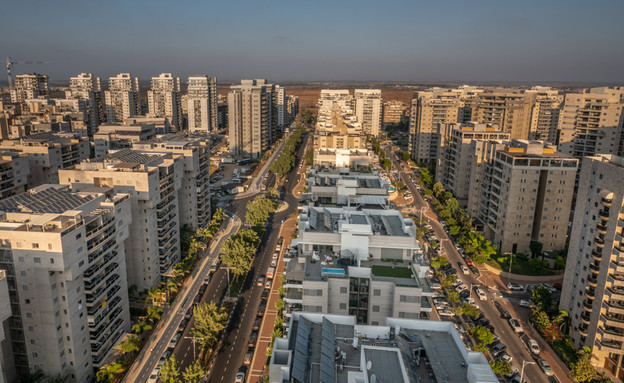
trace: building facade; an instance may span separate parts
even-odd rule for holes
[[[535,241],[543,243],[543,251],[561,250],[565,247],[567,230],[573,195],[571,191],[574,185],[578,163],[577,159],[558,152],[548,144],[523,140],[513,140],[506,144],[504,149],[496,151],[494,161],[486,163],[485,174],[481,184],[481,206],[478,217],[484,225],[484,236],[495,244],[501,253],[530,253],[530,244]]]
[[[129,117],[141,114],[140,112],[139,93],[139,82],[138,77],[133,77],[128,73],[121,73],[116,76],[109,78],[109,90],[105,91],[105,100],[107,119],[108,123],[122,122]]]
[[[591,347],[591,362],[594,366],[606,370],[618,381],[624,380],[624,329],[624,238],[624,158],[612,155],[584,157],[580,172],[578,191],[561,298],[560,308],[568,312],[571,319],[571,328],[570,335],[576,348]]]
[[[156,287],[180,258],[180,245],[179,241],[180,225],[180,203],[178,197],[184,173],[182,157],[171,153],[144,153],[129,149],[122,149],[79,164],[59,172],[59,177],[62,184],[71,185],[73,189],[78,191],[97,187],[109,187],[120,193],[130,194],[130,208],[133,220],[130,226],[130,239],[126,241],[128,284],[136,286],[139,291]]]
[[[65,91],[67,99],[74,99],[86,101],[85,115],[89,131],[89,136],[96,132],[97,128],[104,120],[104,109],[102,103],[102,91],[99,77],[95,77],[92,73],[82,73],[77,76],[70,78],[69,90]]]
[[[383,114],[383,103],[381,90],[377,89],[355,89],[354,94],[355,114],[358,120],[361,124],[365,134],[368,134],[375,137],[378,136],[381,130],[381,125]]]
[[[15,76],[15,80],[13,85],[13,89],[10,90],[11,102],[18,103],[30,99],[36,99],[40,97],[45,97],[49,96],[48,81],[48,76],[36,73],[29,73]]]
[[[190,133],[197,133],[206,134],[214,132],[218,129],[217,103],[216,88],[216,78],[203,75],[198,75],[194,76],[189,76],[188,83],[187,97],[188,129]]]
[[[0,201],[0,235],[3,245],[0,251],[0,266],[7,274],[11,305],[14,309],[9,323],[13,361],[20,376],[39,369],[49,376],[66,376],[69,382],[85,382],[95,379],[95,370],[99,368],[123,334],[130,330],[130,317],[127,294],[126,263],[124,244],[129,235],[128,226],[131,220],[128,195],[116,194],[105,188],[77,193],[59,185],[43,185],[27,192]]]
[[[148,92],[148,115],[155,117],[164,117],[168,119],[175,131],[180,131],[182,127],[181,124],[182,120],[180,90],[180,77],[173,77],[171,73],[162,73],[157,77],[153,77],[151,81],[151,88]]]

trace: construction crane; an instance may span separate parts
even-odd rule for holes
[[[7,57],[6,60],[6,64],[8,79],[9,89],[12,89],[13,87],[12,67],[16,64],[46,64],[51,62],[43,61],[13,61],[17,59],[10,58],[12,57]]]

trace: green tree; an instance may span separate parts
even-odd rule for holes
[[[207,372],[203,367],[199,361],[195,361],[185,369],[183,373],[184,383],[198,383],[206,376]]]
[[[162,366],[160,370],[160,376],[159,381],[163,383],[182,383],[179,368],[179,364],[175,355],[171,355],[167,360]]]
[[[264,195],[259,195],[253,200],[247,203],[246,222],[257,228],[263,227],[269,218],[270,214],[275,211],[275,203],[271,200],[267,199]]]
[[[536,310],[545,312],[549,312],[551,308],[552,304],[552,295],[551,291],[546,288],[542,286],[535,288],[531,293],[531,298],[532,302],[536,305]]]
[[[536,328],[541,331],[547,328],[550,324],[551,323],[549,318],[547,314],[543,311],[535,309],[536,310],[533,310],[530,316],[531,321],[535,324]]]
[[[140,336],[141,336],[146,332],[151,330],[152,329],[152,325],[145,319],[144,319],[132,326],[132,331],[136,334]]]
[[[567,335],[569,333],[571,322],[571,318],[568,312],[564,310],[560,310],[558,314],[554,317],[553,321],[559,328],[562,333]]]
[[[159,307],[148,307],[147,312],[147,318],[146,318],[149,322],[154,323],[158,322],[161,318],[162,317],[163,309]]]
[[[386,169],[388,170],[392,168],[392,164],[391,160],[387,159],[383,159],[382,162],[382,166]]]
[[[494,373],[499,374],[505,375],[510,373],[512,372],[512,368],[510,363],[505,360],[501,359],[500,360],[492,361],[489,362],[492,369]]]
[[[405,151],[400,151],[397,153],[400,158],[404,161],[409,161],[410,157],[409,153]]]
[[[278,299],[275,304],[276,309],[280,314],[283,311],[284,307],[284,301],[282,299]]]
[[[140,340],[138,336],[129,335],[126,340],[120,343],[114,347],[115,349],[121,351],[123,355],[131,354],[140,350],[141,348]]]
[[[25,375],[19,378],[17,382],[20,383],[38,383],[43,382],[46,377],[42,370],[38,369],[37,369],[33,371],[32,371]]]
[[[439,199],[441,198],[439,197],[444,191],[443,185],[439,182],[438,182],[433,185],[433,188],[434,196]]]
[[[453,303],[455,303],[459,302],[460,297],[458,292],[454,291],[450,291],[448,294],[448,300]]]
[[[479,343],[474,346],[474,351],[485,353],[489,352],[489,349],[487,345],[483,343]]]
[[[434,270],[438,270],[443,267],[449,264],[449,262],[447,258],[439,256],[440,257],[433,258],[431,261],[431,267],[435,268],[434,269]]]
[[[209,303],[204,303],[194,307],[193,313],[195,319],[192,334],[197,338],[197,344],[202,348],[207,349],[212,347],[217,343],[219,334],[225,327],[228,318],[228,314],[225,308],[218,307],[213,301]]]
[[[482,326],[478,326],[471,328],[468,332],[474,336],[486,345],[488,345],[494,342],[494,336],[490,330]]]
[[[123,373],[125,369],[121,361],[118,360],[110,364],[105,365],[97,372],[96,377],[96,381],[99,383],[110,383],[114,382],[117,375]]]
[[[305,156],[306,165],[310,167],[313,166],[314,162],[314,151],[312,147],[311,147],[306,151]]]
[[[587,355],[580,353],[576,362],[571,363],[570,368],[570,372],[572,376],[576,382],[588,382],[594,380],[596,377],[596,371],[591,364],[589,359]]]
[[[536,258],[541,256],[542,255],[543,247],[543,243],[542,243],[538,241],[531,241],[530,245],[530,249],[532,257],[532,258]]]
[[[470,316],[474,318],[478,318],[480,314],[479,310],[476,306],[469,303],[464,303],[462,306],[462,311],[464,315],[466,315]]]
[[[453,285],[457,283],[457,278],[455,275],[451,274],[452,275],[448,275],[444,280],[441,285],[445,288],[448,288]]]
[[[556,258],[555,265],[555,269],[558,270],[564,270],[566,265],[567,257],[563,256],[557,256]]]
[[[251,268],[251,262],[256,251],[260,238],[256,232],[248,229],[244,229],[227,239],[221,248],[221,261],[232,270],[235,276],[245,275]]]

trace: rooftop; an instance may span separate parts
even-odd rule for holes
[[[492,383],[498,381],[482,353],[467,351],[452,323],[426,320],[409,320],[389,318],[386,326],[365,326],[355,324],[355,318],[349,316],[294,312],[291,319],[288,341],[277,341],[274,351],[277,356],[290,349],[293,358],[272,357],[269,366],[271,370],[287,363],[292,365],[291,377],[302,382],[348,383],[361,382],[397,383],[448,382]]]
[[[54,185],[41,185],[43,186],[31,189],[26,192],[0,200],[0,211],[9,212],[32,213],[53,213],[60,214],[70,210],[76,210],[95,198],[90,195],[79,195],[75,193],[71,193],[68,186]]]
[[[344,208],[320,207],[309,206],[300,216],[300,224],[304,222],[304,228],[306,232],[326,232],[341,233],[347,231],[356,231],[360,234],[364,234],[380,236],[398,236],[403,237],[414,236],[405,224],[404,219],[400,212],[393,210],[383,210],[373,209],[351,210]]]

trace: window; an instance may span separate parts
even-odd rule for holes
[[[346,308],[346,303],[340,303],[339,307],[340,307],[341,310],[345,310]]]
[[[37,243],[32,243],[32,247],[33,249],[37,249],[39,248],[39,244]]]
[[[41,259],[39,257],[35,257],[34,259],[34,263],[41,263]]]
[[[381,294],[381,290],[379,289],[374,289],[373,291],[373,295],[376,296],[380,296]]]
[[[340,287],[340,293],[342,294],[346,294],[347,292],[347,287]]]
[[[380,306],[375,305],[372,307],[372,311],[375,312],[379,312],[380,310]]]

